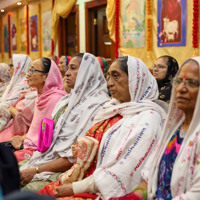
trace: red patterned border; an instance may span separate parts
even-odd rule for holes
[[[11,37],[10,23],[10,13],[8,13],[8,48],[9,58],[11,58],[11,38],[10,35]]]
[[[148,51],[147,56],[148,57],[150,57],[150,53],[149,51],[151,50],[152,42],[152,16],[151,18],[152,12],[152,0],[146,0],[146,50]]]
[[[115,58],[118,58],[119,54],[118,55],[119,41],[119,12],[120,8],[119,10],[120,4],[120,0],[116,0],[115,16]]]
[[[30,6],[26,5],[26,26],[27,30],[26,35],[27,33],[27,54],[30,54],[29,45],[29,7]]]
[[[51,55],[54,55],[54,51],[55,47],[54,46],[54,42],[52,38],[51,40]],[[53,13],[53,9],[55,1],[56,0],[52,0],[52,11]]]
[[[198,19],[199,15],[199,4],[198,0],[193,0],[193,35],[192,33],[193,37],[193,48],[197,48],[198,46],[198,21],[199,17]]]

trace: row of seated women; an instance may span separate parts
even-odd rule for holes
[[[22,82],[11,87],[11,91],[18,85],[22,87],[22,92],[30,86],[36,87],[38,92],[32,121],[26,136],[16,136],[3,144],[22,149],[14,152],[18,160],[23,160],[21,155],[29,158],[19,163],[20,167],[21,184],[23,190],[32,190],[37,191],[41,194],[47,194],[59,197],[58,199],[94,199],[98,197],[104,199],[194,199],[199,199],[200,195],[199,187],[200,183],[198,174],[200,161],[199,140],[200,127],[199,108],[200,97],[199,90],[200,58],[196,57],[185,61],[177,73],[171,67],[178,68],[174,59],[170,57],[161,57],[153,68],[153,76],[143,62],[138,58],[127,56],[116,59],[109,68],[107,76],[107,85],[104,77],[97,58],[89,53],[75,55],[69,62],[68,69],[65,74],[67,86],[70,90],[69,95],[63,92],[62,78],[58,69],[54,62],[45,58],[34,60],[27,70],[23,69],[20,74],[28,72],[27,77],[28,85]],[[160,99],[163,98],[163,90],[167,94],[171,86],[170,82],[175,74],[168,112],[167,109],[168,105],[158,99],[159,94],[158,85],[163,85],[160,89]],[[12,96],[14,92],[9,91],[7,97],[1,101],[2,108],[8,102],[14,101],[12,107],[17,101]],[[49,147],[45,148],[45,142],[41,140],[41,136],[45,137],[52,132],[52,140]],[[53,119],[53,130],[50,129],[51,121],[40,123],[44,116]],[[44,107],[44,112],[41,117],[34,118]],[[107,86],[113,98],[109,99]],[[45,102],[39,108],[40,98]],[[10,122],[11,115],[4,119]],[[50,112],[50,117],[45,115]],[[46,66],[50,66],[48,72]],[[164,96],[169,98],[169,94]],[[15,117],[11,119],[15,121]]]

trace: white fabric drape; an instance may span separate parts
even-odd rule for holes
[[[11,116],[10,112],[8,111],[8,107],[9,107],[13,106],[18,99],[19,99],[20,93],[26,89],[30,88],[29,87],[26,81],[26,75],[30,66],[32,62],[30,58],[28,56],[21,54],[14,54],[13,57],[14,73],[10,82],[3,95],[1,99],[0,106],[0,130],[1,132],[6,125],[9,120],[10,120]]]
[[[6,100],[9,96],[14,95],[17,97],[19,97],[20,91],[24,89],[24,87],[28,88],[28,86],[29,85],[25,84],[26,75],[30,66],[32,62],[30,58],[26,55],[20,54],[14,54],[13,57],[13,59],[14,73],[11,79],[10,83],[7,88],[2,97],[2,102]],[[10,93],[12,94],[9,94]]]
[[[115,99],[105,105],[101,111],[95,119],[96,122],[109,118],[118,114],[122,115],[124,117],[110,128],[104,135],[101,142],[98,155],[97,167],[93,175],[95,184],[104,199],[108,199],[112,197],[122,196],[130,192],[138,185],[141,180],[141,170],[157,141],[162,130],[162,126],[165,119],[166,113],[160,105],[158,105],[163,103],[157,100],[158,94],[157,84],[155,79],[141,60],[137,58],[128,56],[128,64],[129,89],[131,96],[131,102],[119,104]],[[163,104],[164,108],[166,105],[164,102]]]
[[[67,157],[68,159],[73,158],[71,149],[71,145],[75,143],[79,137],[84,136],[87,130],[92,126],[93,120],[95,116],[104,103],[110,100],[108,96],[107,85],[99,63],[95,56],[85,53],[83,58],[77,75],[76,82],[74,88],[69,95],[64,96],[57,104],[52,115],[54,116],[63,106],[67,106],[67,108],[63,115],[59,119],[54,129],[53,140],[51,146],[47,152],[41,153],[36,151],[33,155],[29,162],[20,168],[20,171],[24,169],[38,166],[42,164],[47,163],[60,157]],[[34,180],[45,180],[51,173],[46,172],[44,173],[36,174]]]
[[[174,164],[173,169],[171,181],[171,192],[173,200],[177,200],[182,199],[184,200],[189,199],[199,199],[200,195],[200,172],[199,174],[200,168],[200,119],[199,115],[200,111],[200,86],[197,99],[195,109],[191,123],[182,143],[181,147]],[[156,147],[142,171],[143,178],[147,181],[148,185],[148,199],[153,199],[156,197],[158,174],[158,172],[160,161],[168,144],[170,140],[173,135],[182,124],[185,119],[184,113],[177,108],[175,94],[174,90],[173,88],[170,103],[168,116],[163,130],[162,135]],[[200,57],[191,58],[199,63],[199,74],[200,72]]]

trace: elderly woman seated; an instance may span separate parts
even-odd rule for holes
[[[69,56],[61,56],[59,60],[58,66],[63,78],[63,82],[65,91],[68,93],[70,93],[71,90],[66,81],[66,77],[65,74],[68,68],[69,63],[71,59],[71,57]]]
[[[176,74],[179,68],[178,63],[175,58],[172,57],[167,55],[165,55],[158,58],[153,66],[153,75],[156,79],[158,84],[159,94],[159,99],[164,101],[168,103],[170,99],[172,86],[171,82],[173,78]]]
[[[29,88],[29,87],[26,81],[26,74],[30,65],[31,65],[32,60],[27,56],[22,54],[14,54],[13,56],[14,74],[12,77],[10,82],[2,96],[0,103],[0,131],[2,131],[6,126],[8,122],[12,117],[12,116],[9,109],[11,107],[16,103],[19,98],[20,94],[24,91]]]
[[[94,55],[86,53],[76,55],[72,58],[69,64],[69,67],[65,75],[68,86],[71,90],[70,94],[65,96],[58,101],[52,115],[54,122],[53,140],[49,149],[43,153],[38,151],[34,152],[33,157],[25,164],[20,168],[21,172],[21,185],[24,186],[26,185],[26,189],[39,190],[46,184],[41,181],[45,181],[48,177],[56,172],[63,172],[70,168],[75,160],[71,150],[71,145],[75,143],[79,137],[84,136],[86,132],[92,125],[94,118],[99,110],[104,104],[106,102],[110,100],[107,89],[107,85],[98,61]]]
[[[68,65],[71,59],[71,57],[69,56],[61,56],[59,60],[58,66],[60,71],[62,75],[62,77],[64,77],[66,72],[68,68]]]
[[[13,125],[6,130],[0,133],[1,140],[6,138],[10,140],[10,142],[6,142],[3,144],[11,146],[13,151],[23,149],[23,150],[15,152],[18,161],[24,160],[28,155],[29,157],[32,155],[33,151],[37,150],[38,136],[38,129],[41,121],[43,117],[51,118],[51,115],[56,103],[62,96],[67,95],[63,88],[62,78],[59,70],[54,62],[47,58],[41,58],[32,62],[32,63],[27,74],[27,82],[30,87],[36,87],[38,94],[36,100],[34,99],[35,106],[32,105],[30,101],[31,95],[27,91],[24,98],[20,99],[21,101],[16,104],[15,107],[10,108],[10,112],[14,118]],[[30,127],[24,136],[23,134],[15,128],[21,129],[28,120],[30,124]],[[31,110],[34,110],[34,114],[31,121],[30,116],[31,118]],[[23,108],[22,102],[25,106]]]
[[[151,74],[143,62],[139,59],[134,57],[127,56],[116,59],[109,68],[107,79],[109,89],[113,98],[110,102],[106,103],[102,109],[95,118],[96,124],[88,131],[86,135],[97,139],[100,144],[98,154],[88,169],[84,165],[88,165],[85,150],[87,149],[84,144],[85,141],[78,142],[77,163],[67,172],[60,176],[60,181],[48,184],[40,193],[49,194],[59,196],[68,196],[73,194],[77,194],[78,198],[82,196],[78,193],[84,193],[89,192],[95,194],[100,194],[103,199],[108,199],[113,196],[121,196],[132,190],[131,185],[137,185],[141,179],[141,170],[154,146],[159,138],[163,123],[166,113],[158,103],[165,105],[166,104],[157,100],[158,94],[157,84],[155,79]],[[80,165],[81,169],[77,174],[75,165]],[[112,122],[106,129],[105,123],[110,120]],[[91,198],[91,195],[83,195]],[[85,171],[81,170],[85,167]]]
[[[8,65],[4,63],[0,63],[0,100],[1,102],[1,98],[7,87],[10,82],[10,80],[12,76],[12,73],[11,75],[9,71],[9,67]]]
[[[154,151],[150,157],[142,171],[142,175],[144,180],[135,190],[135,194],[143,199],[151,199],[149,200],[158,199],[187,199],[198,200],[200,197],[200,173],[199,175],[200,167],[200,116],[199,118],[200,109],[200,57],[194,57],[184,62],[173,82],[173,87],[171,101],[168,116],[160,139]]]

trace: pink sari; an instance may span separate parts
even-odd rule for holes
[[[27,138],[24,142],[24,149],[19,151],[15,151],[15,155],[18,161],[19,162],[25,159],[30,156],[32,156],[32,153],[37,150],[38,136],[38,131],[39,125],[41,121],[44,117],[46,118],[50,118],[51,120],[51,115],[57,102],[62,96],[66,95],[66,93],[63,89],[63,86],[62,77],[58,68],[54,61],[51,60],[51,67],[43,89],[43,93],[38,95],[35,102],[35,107],[33,119],[28,132],[27,133]]]
[[[27,133],[31,123],[33,116],[34,113],[35,99],[37,95],[37,93],[35,89],[31,88],[26,90],[21,93],[18,101],[14,104],[14,109],[15,107],[18,111],[14,118],[11,119],[8,123],[6,128],[1,132],[0,133],[0,142],[10,141],[9,140],[9,139],[16,135],[21,135],[21,136]]]

